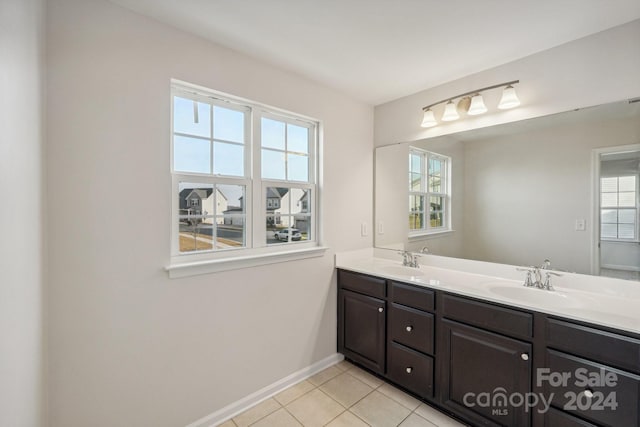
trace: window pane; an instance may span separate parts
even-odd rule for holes
[[[290,188],[289,192],[291,200],[291,213],[298,214],[302,212],[303,202],[305,199],[308,201],[307,193],[305,190],[298,188]]]
[[[282,180],[286,179],[285,170],[285,153],[281,152],[262,149],[262,179],[277,179]]]
[[[217,184],[217,204],[216,215],[225,214],[233,215],[246,213],[244,203],[245,197],[245,186],[241,185]]]
[[[271,215],[267,216],[267,244],[278,244],[301,240],[302,236],[299,230],[292,226],[292,217],[288,215],[281,215],[276,213],[276,215]]]
[[[410,153],[410,172],[417,173],[421,173],[421,164],[422,156],[419,155],[414,153]]]
[[[620,192],[619,195],[619,206],[622,207],[635,207],[636,205],[636,196],[635,192]]]
[[[442,168],[442,164],[443,162],[441,160],[437,159],[430,158],[429,161],[429,174],[435,176],[440,176],[441,174]]]
[[[414,173],[410,173],[410,191],[414,191],[417,192],[422,191],[421,184],[421,179],[422,175],[420,174]]]
[[[287,150],[302,153],[309,153],[309,132],[308,128],[294,125],[290,124],[287,124]]]
[[[441,211],[443,210],[443,197],[437,197],[431,196],[430,199],[430,212]]]
[[[618,217],[619,215],[618,221],[619,223],[634,224],[636,219],[636,211],[633,209],[622,209],[624,210],[619,210],[619,212]]]
[[[178,190],[179,193],[178,198],[179,219],[182,221],[191,223],[203,216],[214,214],[213,207],[213,198],[211,197],[213,193],[213,184],[186,183],[180,182]]]
[[[203,219],[198,219],[191,222],[185,222],[181,221],[179,227],[179,248],[180,252],[209,251],[213,249],[212,230],[212,218],[205,218]]]
[[[285,123],[265,118],[262,118],[261,125],[261,141],[262,147],[274,148],[276,149],[285,150]]]
[[[617,237],[617,225],[615,224],[601,224],[601,238],[606,239],[616,239]]]
[[[234,215],[229,214],[216,218],[216,249],[231,249],[245,246],[245,215]]]
[[[214,106],[214,139],[220,139],[235,142],[244,143],[245,115],[243,112],[229,109],[217,106]]]
[[[411,230],[422,229],[424,224],[423,206],[424,200],[424,196],[409,195],[409,229]]]
[[[441,178],[438,176],[429,176],[429,192],[441,193],[442,191]]]
[[[183,133],[196,136],[207,137],[211,137],[211,105],[180,97],[174,96],[173,127],[173,132]]]
[[[236,176],[240,177],[244,176],[244,146],[240,145],[224,143],[216,141],[214,143],[214,174],[230,176]]]
[[[442,227],[443,225],[443,219],[442,212],[434,212],[430,213],[430,226],[433,228]]]
[[[618,190],[618,178],[616,177],[607,177],[605,178],[601,178],[601,192],[617,192]]]
[[[602,211],[601,209],[601,222],[604,223],[617,223],[617,213],[618,211],[614,209],[608,210],[603,209]]]
[[[424,196],[409,195],[409,199],[410,204],[409,208],[410,212],[419,212],[423,211]]]
[[[211,163],[210,142],[207,140],[178,136],[174,136],[174,170],[180,172],[203,173],[211,173]]]
[[[635,226],[632,224],[619,224],[618,227],[618,238],[623,239],[634,239],[635,237]]]
[[[308,241],[312,240],[313,236],[312,237],[311,216],[309,215],[298,215],[295,219],[294,227],[300,231],[301,236],[300,241]]]
[[[635,192],[636,190],[636,177],[634,176],[626,176],[622,177],[619,177],[619,191],[622,192]]]
[[[306,182],[308,182],[309,178],[309,173],[308,156],[304,155],[298,155],[289,153],[287,165],[288,169],[288,180]]]
[[[618,205],[618,194],[616,193],[602,193],[601,196],[601,206],[604,207],[617,207]]]

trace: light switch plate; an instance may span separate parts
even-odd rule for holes
[[[586,229],[586,220],[584,219],[577,219],[575,222],[575,230],[578,231],[585,231]]]

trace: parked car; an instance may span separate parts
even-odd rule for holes
[[[291,240],[293,241],[297,241],[301,240],[302,236],[301,235],[300,230],[293,228],[295,229],[285,229],[277,231],[274,234],[275,239],[282,241],[288,241],[289,231],[291,231]]]

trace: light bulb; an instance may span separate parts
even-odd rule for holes
[[[431,109],[427,109],[424,113],[423,119],[421,125],[421,127],[425,127],[426,128],[436,126],[438,123],[435,118],[433,111]]]
[[[477,93],[471,99],[471,103],[469,109],[467,113],[470,115],[478,115],[487,112],[487,109],[484,103],[483,98],[481,94]]]
[[[451,100],[445,105],[445,108],[442,119],[444,121],[453,121],[458,119],[459,117],[456,106]]]
[[[508,109],[516,107],[520,105],[520,102],[516,94],[514,86],[508,85],[503,91],[501,99],[498,105],[498,109]]]

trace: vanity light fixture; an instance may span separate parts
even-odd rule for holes
[[[458,115],[456,104],[451,100],[449,100],[445,106],[445,109],[442,118],[443,121],[453,121],[458,119],[459,117],[459,113]]]
[[[498,109],[508,109],[516,107],[520,105],[520,101],[516,94],[515,89],[512,85],[508,85],[503,91],[501,99],[498,105]]]
[[[501,99],[498,105],[498,109],[507,109],[517,107],[520,103],[513,85],[519,83],[519,79],[475,90],[431,104],[423,108],[424,115],[421,126],[426,128],[438,125],[432,107],[445,103],[444,113],[441,120],[446,122],[456,120],[460,117],[457,111],[462,111],[469,115],[479,115],[488,111],[481,92],[504,87]],[[454,102],[457,98],[459,103]]]
[[[436,126],[438,123],[432,110],[428,109],[424,111],[423,120],[421,124],[421,126],[425,128],[429,127]]]
[[[484,100],[481,94],[477,93],[471,98],[471,102],[467,114],[472,115],[479,115],[487,112],[487,108],[485,104],[484,105]]]

